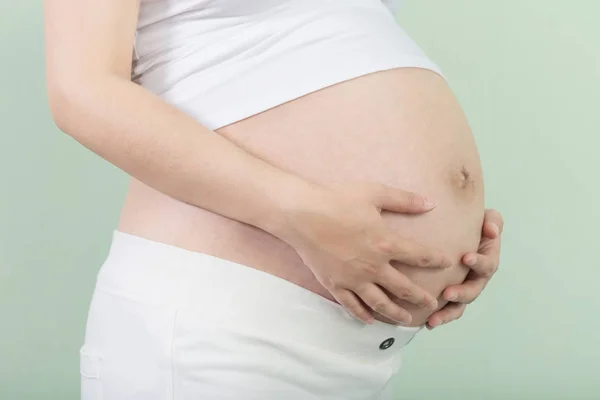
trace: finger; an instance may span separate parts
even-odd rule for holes
[[[452,259],[440,251],[432,249],[408,240],[399,237],[395,237],[393,244],[388,243],[379,245],[381,253],[385,253],[389,256],[389,260],[395,260],[409,266],[424,268],[448,268],[453,266]],[[388,251],[386,252],[385,246],[388,246]]]
[[[380,269],[376,283],[387,289],[392,294],[400,299],[401,299],[418,306],[435,310],[438,305],[437,299],[427,291],[420,287],[392,266],[389,264]]]
[[[422,213],[427,212],[435,208],[435,202],[430,198],[411,192],[405,191],[401,189],[382,184],[377,186],[375,202],[380,209],[390,210],[391,211],[405,213]]]
[[[449,303],[444,307],[440,310],[433,314],[429,317],[426,325],[428,329],[432,329],[436,327],[458,319],[463,315],[466,308],[466,304],[454,303]]]
[[[473,277],[475,278],[465,280],[465,282],[459,285],[450,286],[443,291],[443,297],[448,301],[466,304],[469,304],[475,300],[482,292],[489,281],[489,279],[482,277]]]
[[[367,284],[354,292],[372,309],[378,313],[402,324],[409,324],[412,320],[412,315],[406,310],[395,303],[383,292],[381,288],[374,284]]]
[[[463,257],[462,261],[465,265],[478,274],[484,277],[489,278],[497,271],[499,264],[499,258],[495,254],[491,255],[478,254],[474,253],[468,253]]]
[[[503,218],[499,212],[493,209],[489,209],[485,211],[483,230],[482,231],[484,235],[490,238],[494,239],[499,236],[500,236],[503,230],[504,223]]]
[[[335,299],[353,316],[363,322],[369,324],[373,324],[374,320],[372,313],[363,305],[353,292],[345,289],[339,289],[337,290],[331,290],[330,292]]]
[[[482,236],[490,239],[496,239],[500,234],[499,227],[494,223],[485,221],[482,228]]]

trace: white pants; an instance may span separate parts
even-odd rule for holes
[[[284,279],[234,262],[120,232],[114,231],[110,252],[99,273],[89,312],[84,343],[80,352],[82,400],[392,400],[390,379],[400,369],[402,349],[421,328],[408,328],[386,324],[376,320],[371,326],[352,318],[340,305]]]

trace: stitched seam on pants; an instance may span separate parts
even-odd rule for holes
[[[175,378],[174,357],[175,335],[179,310],[175,308],[175,314],[173,320],[173,327],[170,340],[171,342],[169,358],[170,362],[171,376],[171,400],[175,400]]]
[[[96,291],[105,293],[106,294],[125,299],[129,301],[144,305],[151,306],[174,307],[174,304],[170,302],[157,302],[147,301],[136,296],[132,296],[127,293],[114,290],[99,286],[95,288]]]

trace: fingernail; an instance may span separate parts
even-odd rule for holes
[[[457,300],[458,296],[456,293],[454,293],[447,297],[447,298],[449,301],[453,301]]]
[[[492,230],[496,236],[497,235],[499,234],[499,228],[496,224],[492,224]]]
[[[425,207],[430,208],[435,207],[436,204],[434,200],[433,199],[426,196],[423,197]]]
[[[475,256],[471,255],[469,256],[467,256],[465,260],[465,264],[469,266],[473,266],[475,265],[477,260]]]
[[[432,299],[434,300],[426,304],[426,308],[429,308],[434,310],[437,309],[438,305],[438,303],[437,299]]]

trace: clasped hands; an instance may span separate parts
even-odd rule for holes
[[[467,253],[462,258],[462,263],[470,269],[465,281],[461,284],[448,287],[442,292],[443,298],[450,302],[441,309],[432,314],[428,319],[426,326],[429,330],[460,318],[463,314],[467,305],[477,299],[498,268],[500,260],[501,236],[503,229],[503,218],[499,212],[489,208],[485,213],[480,244],[477,253]]]

